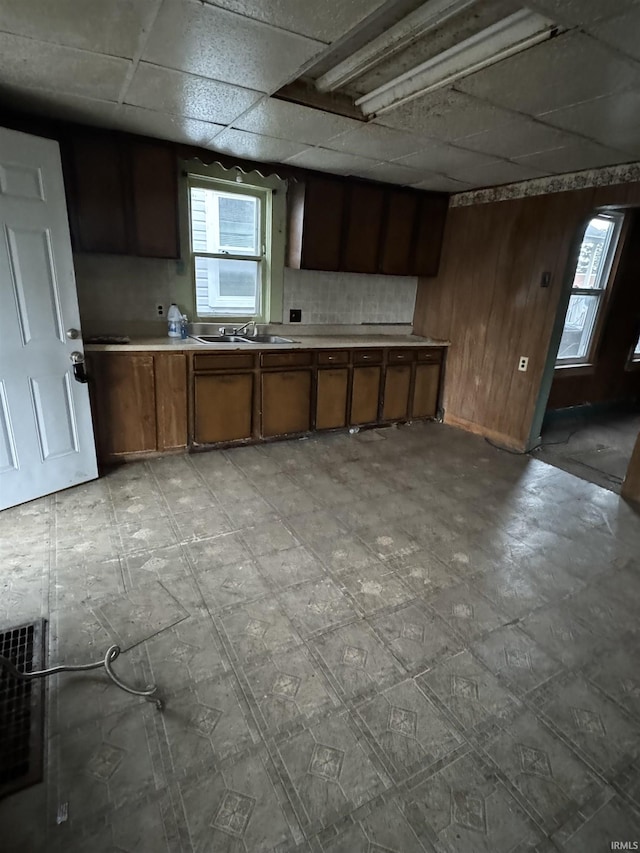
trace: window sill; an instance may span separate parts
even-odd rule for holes
[[[625,367],[625,371],[629,372],[640,371],[640,360],[628,361]]]
[[[574,364],[568,363],[568,364],[555,365],[554,375],[559,378],[576,375],[585,376],[594,374],[596,369],[596,365],[592,363],[584,363]]]

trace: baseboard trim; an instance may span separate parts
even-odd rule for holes
[[[458,417],[446,412],[444,422],[452,426],[458,427],[475,434],[485,437],[509,450],[525,452],[525,442],[485,427],[481,425],[463,418]]]

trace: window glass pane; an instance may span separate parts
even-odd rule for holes
[[[592,333],[597,313],[600,298],[600,294],[592,295],[571,295],[558,354],[558,359],[577,359],[584,358],[588,353]]]
[[[256,197],[222,192],[196,187],[191,187],[191,222],[192,248],[194,252],[223,253],[246,255],[259,255],[261,251],[260,224],[260,199]]]
[[[640,359],[640,335],[637,340],[636,344],[633,355],[634,355],[634,360],[636,359]]]
[[[197,315],[202,316],[253,316],[260,313],[260,261],[219,259],[195,257]]]
[[[573,284],[573,288],[605,289],[607,283],[609,250],[617,221],[600,216],[592,219],[586,229],[581,246]]]

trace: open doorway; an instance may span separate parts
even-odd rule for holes
[[[557,347],[550,390],[541,432],[541,446],[536,455],[543,460],[587,480],[619,493],[640,428],[640,209],[608,209],[594,212],[582,229],[566,291],[561,301],[553,346]]]

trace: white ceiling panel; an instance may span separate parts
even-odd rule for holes
[[[411,185],[426,177],[424,171],[410,168],[398,163],[392,163],[382,162],[370,168],[366,168],[361,170],[356,173],[358,176],[372,180],[391,183],[399,185]]]
[[[628,154],[624,154],[589,141],[583,141],[570,146],[529,155],[517,159],[518,163],[534,167],[548,174],[577,171],[625,162],[629,162],[633,157]]]
[[[266,98],[254,107],[244,116],[233,124],[235,128],[310,145],[321,144],[333,137],[346,131],[359,127],[361,123],[356,120],[274,98]]]
[[[0,31],[19,34],[31,38],[100,53],[129,58],[133,58],[154,18],[162,0],[111,0],[107,3],[102,0],[59,0],[2,0],[0,12]]]
[[[404,165],[413,168],[455,176],[458,170],[489,165],[496,162],[496,158],[474,151],[467,150],[443,143],[432,143],[424,146],[420,152],[404,157],[397,161],[399,165]]]
[[[206,2],[273,25],[280,28],[305,35],[328,43],[334,41],[359,23],[376,9],[384,4],[385,0],[308,0],[245,0],[206,0]]]
[[[129,105],[122,105],[116,112],[113,125],[120,130],[191,145],[205,146],[217,134],[223,129],[221,125],[200,121],[194,119],[160,113]]]
[[[461,90],[507,108],[535,115],[631,87],[634,83],[640,83],[640,68],[599,42],[578,32],[570,32],[536,46],[459,81],[456,85]]]
[[[254,160],[272,162],[281,162],[290,157],[305,150],[304,146],[293,142],[233,129],[227,129],[214,139],[210,147],[218,151],[236,156]]]
[[[532,166],[504,161],[497,161],[491,164],[457,171],[455,175],[449,176],[478,188],[506,184],[543,176],[547,173]]]
[[[637,5],[626,13],[602,22],[590,25],[587,29],[590,34],[614,48],[637,60],[640,60],[640,5]]]
[[[35,114],[52,118],[107,128],[111,127],[118,107],[117,102],[96,100],[75,95],[16,87],[9,89],[3,86],[0,81],[0,101],[5,107],[20,110],[26,110]]]
[[[584,25],[616,15],[637,4],[638,0],[528,0],[527,6],[537,10],[558,23],[570,26]]]
[[[391,110],[376,119],[377,123],[396,128],[411,131],[417,134],[442,140],[450,140],[476,133],[514,121],[514,113],[471,97],[463,93],[450,89],[436,92],[423,96]]]
[[[6,85],[57,91],[89,97],[99,100],[117,100],[132,63],[128,60],[94,54],[10,34],[0,33],[0,82]]]
[[[413,185],[415,189],[429,190],[438,192],[455,193],[463,192],[471,188],[471,185],[442,175],[432,175]]]
[[[221,82],[176,71],[145,63],[139,63],[124,100],[127,103],[167,113],[179,115],[224,125],[229,124],[263,96],[260,93]]]
[[[332,139],[326,143],[326,147],[354,154],[378,159],[382,161],[389,161],[419,150],[424,144],[424,140],[405,131],[401,131],[375,124],[366,124]]]
[[[542,115],[540,119],[548,124],[590,137],[606,146],[640,155],[640,91],[629,91],[596,99]]]
[[[263,92],[270,92],[280,87],[299,71],[301,66],[325,47],[323,43],[273,28],[216,7],[186,0],[165,0],[155,23],[143,54],[145,61]]]
[[[297,155],[289,158],[288,163],[299,167],[331,172],[339,174],[358,174],[376,165],[376,161],[371,159],[318,147],[316,148],[309,148]]]
[[[575,136],[523,116],[510,124],[502,126],[456,140],[457,144],[469,149],[504,158],[509,159],[571,144],[577,140]]]

